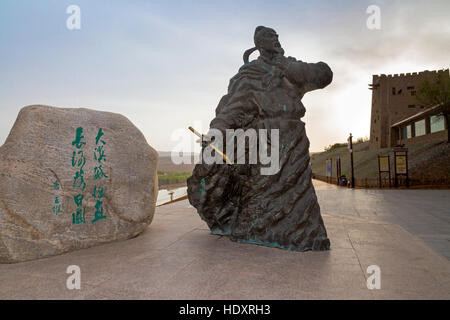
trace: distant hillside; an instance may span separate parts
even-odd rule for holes
[[[161,157],[170,157],[172,153],[172,151],[157,151],[158,155]],[[184,155],[191,155],[191,156],[195,154],[196,155],[198,155],[198,153],[188,152],[183,152]]]
[[[450,144],[444,142],[442,143],[412,144],[407,146],[408,150],[409,175],[412,185],[441,185],[450,186]],[[391,174],[393,178],[394,166],[393,154],[392,149],[388,148],[376,150],[369,150],[369,142],[354,144],[354,159],[356,184],[362,186],[378,186],[378,155],[390,155],[391,169]],[[336,177],[336,165],[335,161],[337,157],[341,157],[341,170],[349,179],[350,175],[350,155],[347,146],[339,146],[326,152],[316,153],[311,156],[311,163],[313,174],[317,177],[324,177],[326,174],[326,159],[333,158],[332,177]]]
[[[174,171],[185,172],[192,172],[192,171],[195,166],[195,164],[180,164],[178,165],[173,163],[172,160],[170,156],[166,156],[162,157],[160,155],[158,162],[158,171],[165,171],[170,172]]]
[[[170,172],[174,171],[183,172],[192,172],[192,171],[195,166],[195,164],[193,164],[193,160],[191,164],[174,164],[171,158],[171,151],[157,151],[159,156],[158,166],[158,170],[161,171],[165,171]],[[186,153],[183,155],[191,155],[191,159],[193,159],[194,153]]]
[[[445,143],[413,144],[408,146],[409,174],[412,185],[439,185],[450,186],[450,144]],[[360,186],[365,186],[374,187],[378,186],[378,155],[390,155],[391,167],[391,174],[393,179],[394,163],[392,149],[387,148],[376,150],[369,150],[369,142],[363,142],[354,144],[354,159],[356,184]],[[333,163],[332,171],[335,178],[336,174],[336,165],[335,161],[338,156],[341,158],[341,171],[350,179],[350,156],[347,146],[337,144],[337,146],[332,148],[328,151],[324,152],[311,153],[311,163],[313,174],[319,178],[324,178],[326,174],[326,159],[333,158]],[[158,170],[161,181],[160,186],[170,184],[172,178],[177,185],[183,184],[194,168],[196,164],[183,164],[177,165],[173,163],[170,156],[170,152],[158,152],[160,155],[158,165]],[[175,173],[176,178],[173,178],[173,174],[167,173]]]
[[[186,184],[186,179],[191,176],[193,170],[195,166],[192,160],[192,164],[174,164],[171,158],[171,151],[158,151],[159,158],[158,161],[158,171],[159,189],[168,189],[185,186]],[[192,154],[191,152],[191,159],[193,159]]]

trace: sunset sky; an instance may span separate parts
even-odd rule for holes
[[[275,28],[286,55],[308,62],[325,61],[334,71],[333,83],[325,89],[314,91],[305,95],[303,102],[307,110],[304,120],[311,144],[310,151],[322,151],[325,146],[337,142],[344,142],[350,132],[356,137],[368,136],[370,127],[371,92],[368,87],[373,74],[391,74],[448,68],[450,64],[450,1],[159,1],[124,1],[1,0],[0,5],[0,146],[4,142],[21,108],[26,105],[41,104],[62,107],[83,107],[119,113],[127,117],[143,132],[149,144],[158,150],[169,151],[179,142],[170,140],[173,133],[196,123],[199,130],[206,131],[221,97],[226,93],[229,80],[243,63],[241,54],[253,45],[253,33],[256,26],[261,25]],[[81,7],[81,30],[69,30],[66,26],[66,8],[72,4]],[[366,26],[367,15],[366,10],[369,5],[378,5],[381,10],[381,30],[369,30]],[[255,52],[250,59],[258,57]],[[192,134],[186,129],[187,136]]]

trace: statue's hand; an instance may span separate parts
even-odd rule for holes
[[[203,135],[201,139],[196,140],[196,142],[202,145],[202,147],[206,147],[208,145],[212,142],[213,142],[213,136],[211,132],[212,131],[208,131],[208,133]]]

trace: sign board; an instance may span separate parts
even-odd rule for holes
[[[327,177],[331,177],[332,175],[332,161],[331,159],[327,159],[326,162],[326,175]]]
[[[404,176],[406,178],[404,179],[406,187],[409,187],[408,166],[408,150],[407,148],[403,148],[395,147],[393,151],[394,151],[394,157],[395,183],[394,181],[395,187],[399,187],[399,181],[398,177],[400,176]]]
[[[378,174],[379,178],[379,187],[382,188],[383,186],[382,174],[384,173],[384,174],[388,173],[388,182],[389,186],[391,186],[391,182],[390,163],[390,159],[389,155],[385,156],[378,155],[378,164],[379,170]]]
[[[406,155],[396,155],[396,173],[399,174],[407,174],[407,160]]]
[[[390,172],[389,159],[389,157],[387,156],[380,156],[379,159],[379,171],[382,172]]]

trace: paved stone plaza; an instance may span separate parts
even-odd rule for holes
[[[392,189],[388,190],[366,189],[353,189],[339,187],[316,180],[314,182],[322,212],[331,212],[365,219],[382,221],[400,225],[414,236],[418,236],[437,252],[450,259],[450,190],[422,190]]]
[[[207,227],[186,200],[157,208],[154,221],[144,233],[134,239],[86,249],[35,261],[0,266],[0,299],[435,299],[450,299],[450,262],[425,244],[423,239],[440,252],[448,253],[449,217],[448,206],[449,190],[351,190],[339,188],[314,181],[331,243],[331,250],[322,252],[293,252],[253,245],[235,243],[224,237],[210,235]],[[81,269],[81,290],[67,290],[66,285],[66,267],[77,264]],[[368,265],[378,265],[381,269],[381,290],[368,290],[366,284]]]

